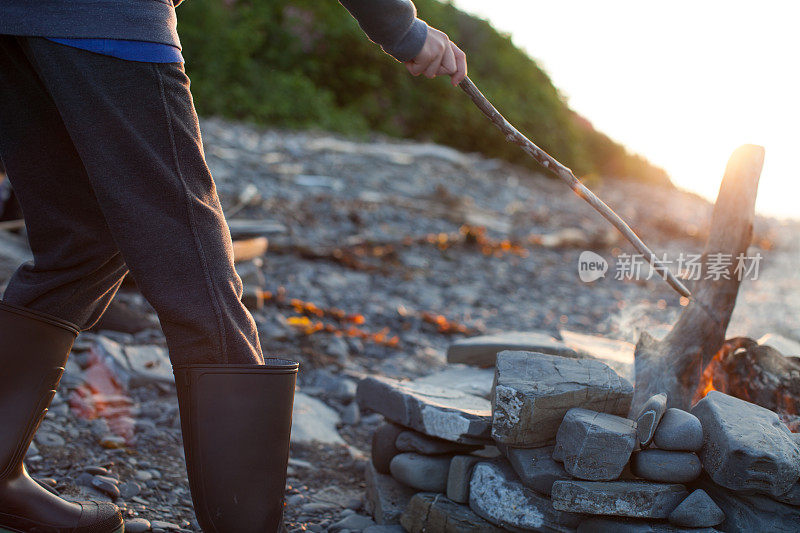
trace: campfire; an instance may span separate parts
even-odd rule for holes
[[[410,533],[446,533],[454,531],[672,531],[678,528],[712,528],[729,532],[800,531],[800,444],[797,402],[800,397],[800,360],[746,337],[725,338],[740,282],[730,271],[725,276],[700,278],[673,329],[661,341],[644,332],[635,349],[635,388],[602,361],[543,334],[525,333],[468,338],[451,345],[447,360],[468,362],[478,367],[451,366],[436,374],[409,383],[373,376],[360,381],[358,404],[383,415],[387,421],[372,437],[372,459],[367,468],[367,506],[379,524],[399,523]],[[764,149],[747,145],[736,151],[730,160],[714,212],[704,257],[717,253],[744,254],[751,240],[755,197]],[[478,368],[487,361],[494,369]]]

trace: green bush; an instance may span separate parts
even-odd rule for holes
[[[317,128],[358,135],[374,130],[395,136],[436,142],[527,165],[536,166],[519,148],[506,142],[464,95],[450,86],[448,79],[416,80],[364,36],[348,12],[333,0],[192,0],[179,7],[179,28],[199,114],[222,116],[287,128]],[[471,77],[508,119],[544,149],[581,175],[590,173],[669,184],[667,174],[594,129],[591,124],[574,113],[546,75],[531,58],[514,46],[509,36],[498,33],[489,23],[436,0],[415,0],[421,18],[446,32],[468,54]]]

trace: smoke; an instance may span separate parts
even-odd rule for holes
[[[680,313],[680,308],[668,308],[665,301],[659,300],[658,302],[644,301],[632,304],[627,304],[623,301],[620,303],[621,307],[617,312],[609,316],[603,323],[603,330],[608,332],[612,336],[633,343],[637,342],[641,334],[645,330],[656,338],[662,338],[671,328]]]

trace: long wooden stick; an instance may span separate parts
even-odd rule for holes
[[[572,171],[540,148],[508,122],[502,115],[480,91],[467,76],[458,86],[472,99],[475,104],[501,131],[506,136],[506,140],[517,145],[540,164],[565,182],[580,197],[588,203],[618,230],[634,247],[637,251],[647,258],[653,269],[676,291],[682,296],[692,299],[692,294],[687,288],[656,256],[621,217],[576,178]]]

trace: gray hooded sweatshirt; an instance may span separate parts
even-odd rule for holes
[[[167,44],[180,47],[175,7],[183,0],[58,0],[0,0],[0,34],[27,36],[74,38],[98,38],[146,41]],[[388,53],[400,61],[407,61],[416,56],[423,46],[427,33],[427,25],[416,17],[416,10],[411,0],[340,0],[341,4],[350,12],[370,39],[378,44]]]

